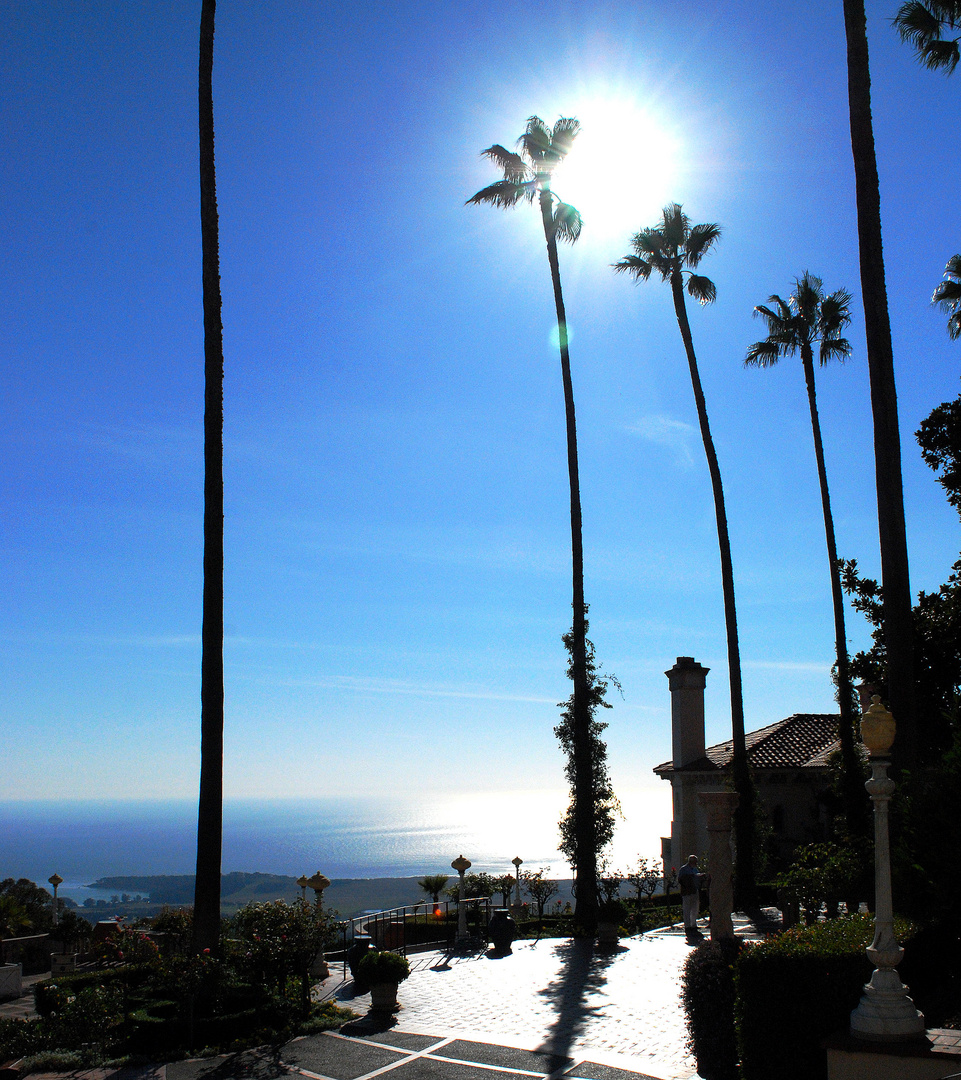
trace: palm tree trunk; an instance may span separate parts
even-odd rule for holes
[[[197,950],[217,950],[220,927],[224,702],[223,670],[223,353],[219,259],[219,229],[216,196],[212,84],[215,0],[203,0],[200,35],[199,99],[201,215],[205,369],[204,456],[204,566],[201,681],[202,733],[194,919],[194,945]]]
[[[882,248],[879,186],[871,110],[869,56],[863,0],[843,0],[846,36],[851,139],[855,173],[861,280],[873,414],[879,530],[883,591],[883,620],[887,662],[887,678],[890,706],[899,727],[894,753],[896,767],[911,769],[916,759],[918,735],[916,726],[913,621],[905,527],[896,387]]]
[[[843,599],[834,528],[817,405],[813,355],[810,345],[803,345],[801,353],[811,419],[829,563],[834,614],[840,719],[839,731],[842,760],[842,792],[847,830],[852,836],[864,833],[866,803],[860,759],[856,747],[856,717],[854,709],[854,693],[847,650]]]
[[[575,414],[565,309],[561,285],[550,190],[545,187],[540,194],[540,205],[550,267],[557,319],[566,415],[572,549],[572,672],[573,690],[575,837],[575,917],[585,930],[593,931],[597,918],[597,858],[594,813],[594,786],[591,723],[587,677],[586,608],[584,596],[583,545]]]
[[[732,559],[722,481],[710,427],[687,315],[681,274],[677,272],[670,277],[677,320],[687,356],[702,438],[710,472],[717,522],[727,642],[732,721],[732,775],[735,789],[740,796],[734,818],[736,852],[735,861],[735,897],[739,909],[752,909],[755,905],[754,833],[755,793],[748,765],[745,738],[741,674]]]

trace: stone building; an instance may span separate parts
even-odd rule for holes
[[[746,747],[759,798],[772,831],[771,844],[773,856],[786,860],[797,845],[825,839],[836,801],[831,791],[830,757],[838,748],[838,714],[795,714],[745,736]],[[653,771],[672,785],[673,818],[670,838],[662,838],[662,856],[667,865],[679,868],[690,853],[700,855],[708,849],[707,829],[697,792],[730,789],[731,741],[705,747],[704,694],[708,670],[690,657],[678,657],[675,666],[667,672],[672,700],[672,759],[655,767]]]

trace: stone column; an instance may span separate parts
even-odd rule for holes
[[[731,841],[732,817],[740,796],[732,791],[699,792],[699,800],[706,814],[709,843],[708,857],[710,878],[709,895],[711,940],[732,939],[734,935],[732,918],[733,904],[733,857]]]

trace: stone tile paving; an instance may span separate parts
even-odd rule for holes
[[[648,1073],[667,1080],[686,1080],[695,1075],[695,1065],[685,1046],[686,1032],[680,1002],[680,971],[689,948],[681,934],[664,934],[624,940],[614,950],[603,950],[589,941],[564,939],[516,942],[510,956],[495,959],[486,953],[448,957],[436,952],[412,956],[412,977],[400,986],[395,1031],[427,1032],[519,1047],[557,1056],[578,1058]],[[362,1014],[370,1005],[369,995],[352,997],[350,983],[342,985],[335,995]]]

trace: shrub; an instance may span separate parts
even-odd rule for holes
[[[846,1027],[872,969],[864,951],[873,938],[875,921],[869,916],[855,915],[807,927],[796,927],[743,951],[737,965],[736,982],[737,998],[736,1017],[742,1080],[816,1080],[826,1077],[826,1057],[820,1040]],[[912,929],[899,921],[895,930],[902,943]]]
[[[404,957],[396,953],[385,951],[370,951],[362,958],[358,967],[358,974],[362,982],[367,985],[372,986],[394,983],[399,983],[407,979],[410,973],[409,961]]]
[[[692,951],[685,962],[682,979],[682,997],[688,1031],[688,1046],[696,1058],[699,1075],[707,1080],[735,1080],[738,1076],[734,1019],[735,1011],[735,965],[743,943],[736,939],[705,942]]]
[[[40,1051],[43,1046],[43,1034],[40,1024],[35,1021],[2,1017],[0,1021],[0,1062],[17,1059]]]

